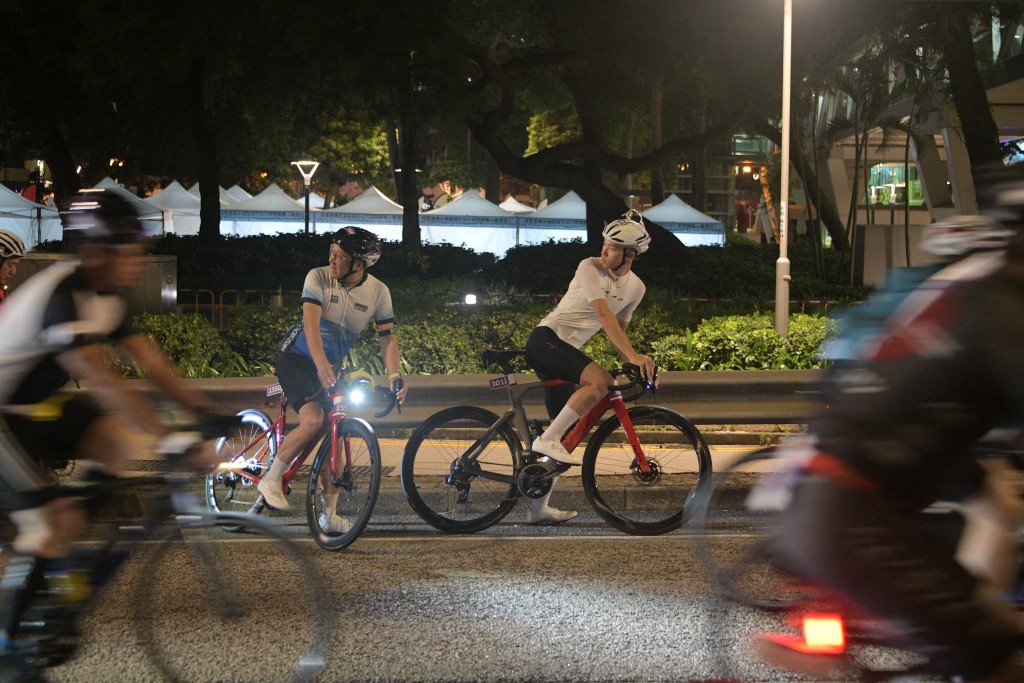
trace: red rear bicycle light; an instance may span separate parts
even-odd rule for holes
[[[803,619],[803,625],[804,643],[808,652],[831,653],[842,653],[845,649],[845,630],[841,615],[837,613],[814,613],[805,615]]]

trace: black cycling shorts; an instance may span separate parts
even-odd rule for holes
[[[984,678],[1012,656],[1022,636],[1020,626],[1001,617],[1002,611],[987,591],[979,590],[978,582],[954,559],[955,546],[937,537],[933,515],[902,509],[891,497],[875,491],[849,489],[821,476],[805,475],[797,484],[791,504],[781,515],[779,532],[773,537],[773,549],[780,565],[799,576],[818,582],[842,594],[867,612],[896,626],[903,639],[893,645],[920,652],[928,658],[927,669],[946,676],[959,675],[969,679]]]
[[[73,395],[58,394],[43,404],[50,408],[50,414],[44,417],[34,418],[12,414],[6,415],[5,420],[12,434],[26,453],[39,462],[48,463],[78,458],[81,439],[93,422],[106,414],[91,398],[81,392]]]
[[[282,389],[292,408],[298,412],[307,401],[307,397],[316,394],[322,387],[315,365],[311,359],[292,353],[282,352],[277,355],[275,362],[275,371],[281,385]],[[330,410],[331,402],[325,396],[319,401],[326,415]]]
[[[553,387],[545,387],[545,402],[549,418],[553,419],[558,413],[575,390],[586,367],[593,362],[586,354],[559,338],[551,328],[544,326],[534,328],[528,338],[525,349],[527,362],[541,380],[561,379],[573,384]]]

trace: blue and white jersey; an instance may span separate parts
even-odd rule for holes
[[[393,306],[389,288],[369,273],[361,283],[353,287],[344,287],[334,278],[330,276],[329,265],[310,270],[305,280],[301,297],[302,302],[315,304],[321,307],[319,328],[328,362],[339,365],[371,320],[378,326],[394,322]],[[296,354],[312,359],[301,320],[287,332],[281,351]]]

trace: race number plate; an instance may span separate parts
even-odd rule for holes
[[[282,387],[279,383],[275,383],[275,384],[268,386],[266,392],[266,396],[272,396],[277,395],[283,393]]]
[[[504,387],[516,383],[514,376],[505,375],[501,377],[489,380],[489,385],[492,390]]]

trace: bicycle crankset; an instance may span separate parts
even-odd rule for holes
[[[526,465],[519,471],[516,481],[520,492],[526,497],[533,499],[539,499],[549,492],[555,478],[568,468],[550,460],[543,460]]]

